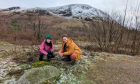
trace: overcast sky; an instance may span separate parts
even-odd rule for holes
[[[45,8],[50,7],[54,7],[63,5],[72,4],[79,4],[77,3],[83,4],[87,4],[99,9],[106,11],[110,11],[114,10],[118,11],[119,10],[124,10],[126,3],[127,0],[1,0],[0,3],[0,8],[6,8],[14,6],[18,6],[26,8],[41,7]],[[140,3],[140,0],[129,0],[129,7],[132,8],[133,8]]]

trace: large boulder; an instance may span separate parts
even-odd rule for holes
[[[46,81],[54,78],[59,77],[60,73],[60,72],[56,67],[50,66],[45,66],[43,67],[35,68],[25,71],[25,72],[16,83],[17,84],[40,84]]]

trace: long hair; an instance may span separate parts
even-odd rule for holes
[[[49,43],[46,41],[45,41],[46,45],[50,46],[52,49],[52,44],[53,46],[52,41]]]

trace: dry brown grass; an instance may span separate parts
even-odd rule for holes
[[[119,55],[106,54],[101,53],[100,55],[102,54],[102,56],[100,56],[97,58],[96,62],[93,67],[91,67],[88,71],[87,76],[88,74],[89,79],[93,80],[98,84],[140,84],[140,57],[135,57]]]
[[[70,19],[66,19],[61,17],[51,16],[45,15],[47,16],[39,16],[35,14],[27,15],[29,14],[25,14],[21,15],[19,14],[13,15],[7,14],[0,14],[0,40],[2,40],[7,41],[11,43],[24,45],[39,44],[44,38],[47,33],[53,34],[54,38],[55,41],[59,40],[60,42],[62,34],[66,33],[73,39],[77,41],[92,42],[92,45],[85,46],[85,49],[89,50],[102,51],[117,53],[128,54],[135,55],[140,54],[139,43],[140,45],[139,37],[140,39],[140,32],[137,32],[137,36],[135,36],[135,30],[129,30],[125,28],[124,29],[121,25],[114,22],[110,22],[112,23],[105,21],[101,22],[96,21],[90,22],[79,20]],[[20,30],[13,30],[11,26],[11,24],[15,19],[19,25]],[[122,35],[122,38],[119,36]],[[114,33],[115,31],[115,35]]]

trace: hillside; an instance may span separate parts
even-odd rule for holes
[[[82,60],[76,64],[74,65],[69,64],[71,63],[65,63],[61,61],[59,57],[56,52],[56,59],[51,61],[52,62],[44,62],[43,66],[37,62],[36,56],[35,52],[37,50],[38,46],[34,46],[35,51],[33,51],[31,47],[29,46],[21,46],[10,44],[6,42],[0,42],[1,55],[0,58],[1,58],[0,63],[1,68],[0,70],[1,74],[0,77],[0,81],[1,83],[5,82],[6,84],[13,83],[15,84],[16,82],[19,84],[23,83],[27,84],[27,80],[31,83],[34,83],[35,81],[34,79],[39,79],[36,82],[42,81],[43,80],[37,78],[39,77],[41,78],[45,76],[43,76],[40,72],[44,66],[45,73],[48,75],[46,75],[46,79],[44,79],[43,84],[60,84],[64,83],[71,84],[87,84],[85,83],[92,84],[119,84],[139,84],[140,82],[140,57],[138,56],[133,56],[116,54],[112,54],[103,52],[101,53],[97,52],[89,51],[82,49],[82,51],[84,51]],[[57,52],[60,47],[59,43],[58,45],[55,45],[56,51]],[[34,71],[36,70],[39,69],[38,73],[39,73],[41,74],[36,75]],[[26,81],[24,78],[22,77],[26,77],[28,78]],[[53,74],[48,74],[52,69],[51,73],[53,73]],[[29,78],[30,76],[35,78],[32,79]],[[50,78],[48,79],[47,80],[48,76],[49,75],[50,75]],[[30,57],[30,59],[32,58],[34,60],[29,60]],[[32,73],[28,72],[32,70]],[[16,50],[13,49],[17,48],[16,49]],[[10,48],[5,48],[8,47]],[[35,55],[32,54],[34,53]]]
[[[125,20],[122,18],[119,19],[119,23],[111,19],[113,18],[109,16],[109,15],[102,11],[92,7],[88,5],[80,4],[71,4],[73,5],[69,5],[58,7],[50,8],[44,9],[46,8],[39,8],[23,9],[19,7],[13,7],[6,9],[1,10],[0,15],[0,25],[1,23],[0,30],[0,38],[1,40],[10,42],[16,44],[27,45],[31,45],[38,44],[43,40],[45,35],[48,33],[53,34],[55,41],[57,41],[61,40],[61,36],[65,33],[66,33],[72,38],[81,41],[91,42],[90,50],[91,49],[98,51],[103,51],[116,53],[120,53],[132,55],[136,55],[140,53],[140,35],[139,28],[134,29],[130,27],[125,27],[122,22]],[[68,16],[64,15],[68,13]],[[119,16],[115,18],[118,18],[122,16]],[[79,18],[74,18],[75,16]]]
[[[19,6],[11,7],[4,9],[0,9],[0,84],[140,84],[140,27],[138,21],[135,29],[131,26],[126,26],[127,18],[123,16],[115,14],[111,15],[97,8],[95,8],[89,5],[83,4],[69,4],[71,5],[58,6],[60,7],[42,8],[37,7],[35,8],[23,8]],[[58,52],[61,48],[62,44],[62,35],[67,34],[69,38],[70,38],[81,48],[82,52],[82,59],[75,63],[71,62],[64,62],[58,54]],[[39,61],[39,46],[47,34],[51,34],[55,49],[54,53],[56,57],[50,61],[46,61],[47,59],[43,61]]]
[[[5,9],[2,9],[1,12],[12,13],[23,13],[23,14],[31,12],[34,13],[39,13],[41,15],[49,15],[62,16],[66,18],[71,18],[82,19],[93,20],[91,19],[95,20],[102,19],[107,19],[109,15],[106,13],[98,9],[88,5],[84,4],[70,4],[72,5],[67,5],[58,7],[48,8],[41,8],[37,7],[39,8],[34,8],[26,9],[18,7],[13,7]]]

